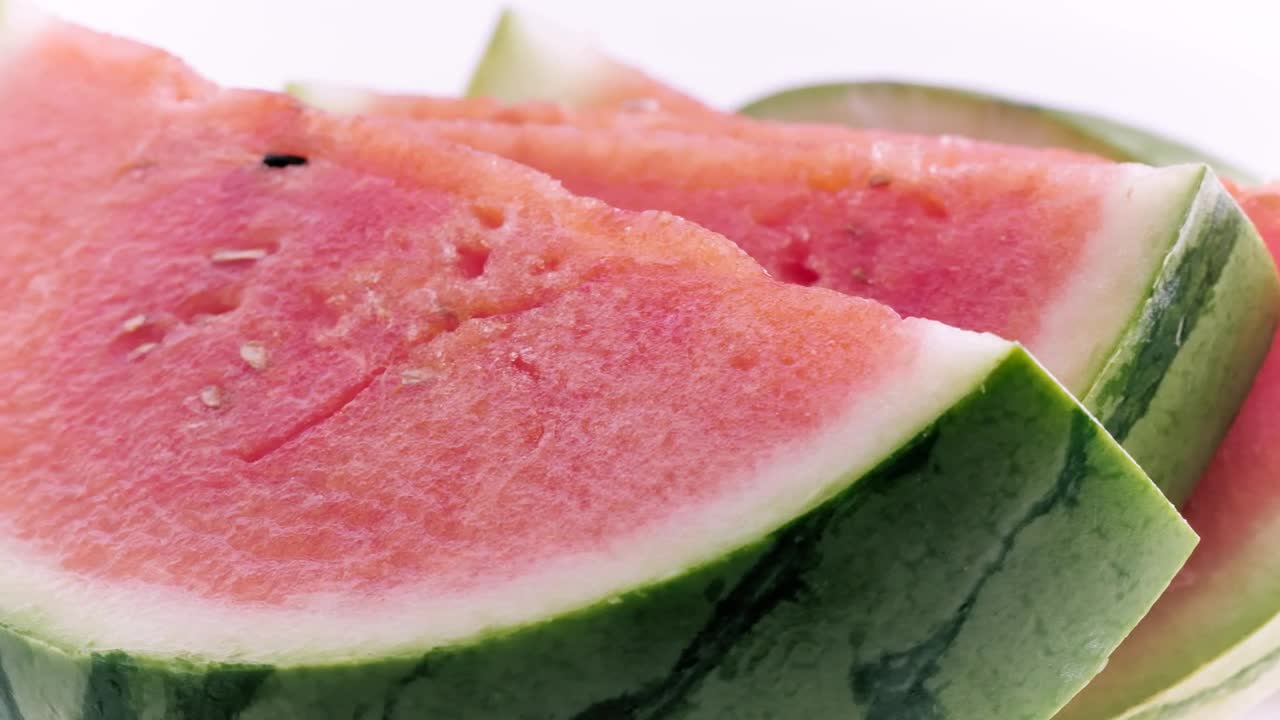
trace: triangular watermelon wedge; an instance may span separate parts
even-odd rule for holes
[[[769,125],[722,115],[551,110],[545,105],[506,108],[481,100],[451,102],[433,98],[392,97],[296,86],[306,100],[335,109],[414,121],[423,131],[526,163],[560,179],[569,189],[629,209],[668,210],[727,235],[781,279],[876,299],[908,314],[1019,340],[1092,410],[1176,503],[1185,499],[1236,411],[1267,348],[1278,302],[1275,267],[1252,226],[1210,170],[1190,165],[1160,170],[1104,162],[1073,154],[946,139],[858,132],[835,127]]]
[[[158,51],[7,8],[0,77],[0,253],[3,258],[0,433],[0,714],[9,718],[588,718],[800,716],[1046,718],[1089,678],[1165,586],[1195,540],[1168,503],[1100,426],[1019,348],[997,338],[897,316],[880,304],[775,282],[726,239],[666,214],[622,212],[566,193],[551,179],[498,158],[400,133],[383,123],[323,116],[277,94],[219,89]]]
[[[703,103],[652,78],[637,69],[615,61],[597,49],[589,42],[531,16],[506,10],[502,14],[467,87],[469,96],[494,98],[505,103],[554,98],[575,107],[602,110],[649,110],[657,108],[676,111],[699,112],[709,109]]]
[[[1280,349],[1275,341],[1242,409],[1184,510],[1190,523],[1202,536],[1202,543],[1166,595],[1113,656],[1106,669],[1058,716],[1063,720],[1174,718],[1182,720],[1217,720],[1236,717],[1274,691],[1280,681],[1280,565],[1273,559],[1280,530],[1280,450],[1272,432],[1280,399]],[[1006,99],[916,86],[883,86],[857,83],[784,92],[748,107],[753,114],[813,122],[857,123],[872,118],[891,129],[924,129],[915,124],[924,116],[936,132],[977,133],[990,139],[1017,142],[1053,137],[1079,150],[1087,146],[1108,156],[1159,164],[1174,159],[1196,158],[1222,168],[1224,163],[1197,150],[1146,131],[1063,110],[1012,105]],[[1280,252],[1280,187],[1235,187],[1233,191],[1274,253]],[[1244,173],[1228,169],[1238,179]]]

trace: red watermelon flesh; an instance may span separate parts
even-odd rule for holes
[[[1058,154],[954,139],[878,135],[821,127],[812,142],[780,144],[747,139],[652,130],[649,120],[661,114],[576,114],[537,104],[524,111],[493,106],[495,122],[443,122],[422,124],[426,131],[522,162],[557,177],[571,190],[632,210],[662,208],[727,235],[780,279],[880,300],[906,316],[923,317],[1023,341],[1070,388],[1083,393],[1106,350],[1079,333],[1072,305],[1083,305],[1100,336],[1129,319],[1131,299],[1114,295],[1122,275],[1142,260],[1139,242],[1115,228],[1129,207],[1142,207],[1131,191],[1147,171],[1108,163],[1062,163]],[[417,106],[404,98],[392,98],[388,106],[372,100],[375,113],[387,109],[391,119],[483,115],[486,100],[451,103],[429,98]],[[844,143],[820,142],[827,133],[842,135]],[[1127,228],[1136,235],[1151,228]]]
[[[677,496],[687,506],[738,493],[768,452],[809,435],[849,407],[850,399],[910,366],[924,324],[902,323],[884,306],[776,283],[724,239],[666,215],[634,215],[568,196],[542,176],[467,150],[407,140],[358,120],[329,119],[276,95],[214,89],[164,54],[121,43],[87,56],[81,30],[59,28],[0,76],[0,95],[30,99],[0,108],[0,174],[25,178],[0,199],[4,303],[0,448],[6,485],[0,516],[15,536],[67,569],[90,576],[168,585],[212,597],[279,604],[295,594],[382,589],[391,579],[422,578],[449,590],[520,574],[531,562],[641,531]],[[49,76],[76,78],[76,86],[55,95],[33,86]]]

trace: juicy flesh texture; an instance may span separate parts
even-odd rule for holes
[[[24,178],[0,198],[1,297],[0,394],[0,527],[30,550],[89,577],[157,584],[230,600],[277,603],[312,592],[373,593],[412,581],[458,591],[534,568],[538,561],[644,531],[648,520],[743,488],[770,452],[810,436],[915,352],[914,337],[887,307],[773,282],[725,239],[663,214],[630,214],[567,195],[544,176],[487,155],[395,134],[365,122],[310,113],[282,96],[215,89],[162,53],[69,27],[50,29],[0,72],[0,174]]]
[[[533,166],[561,180],[568,189],[630,210],[660,209],[678,214],[729,237],[779,279],[803,285],[815,285],[887,303],[900,313],[1031,342],[1045,313],[1077,268],[1086,242],[1101,223],[1105,194],[1122,170],[1112,165],[1033,161],[1019,151],[1006,155],[970,142],[904,137],[845,143],[783,146],[679,133],[567,127],[555,125],[451,122],[423,124],[429,132]]]

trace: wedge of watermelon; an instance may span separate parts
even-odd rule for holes
[[[1276,317],[1277,287],[1274,266],[1253,229],[1218,181],[1201,165],[1160,170],[1073,159],[1071,155],[948,139],[858,133],[841,129],[768,126],[713,117],[702,119],[627,113],[549,114],[544,105],[528,110],[491,108],[494,122],[475,123],[485,104],[356,94],[347,90],[331,107],[420,122],[429,117],[462,117],[470,122],[420,124],[424,131],[526,163],[561,179],[569,189],[630,209],[663,209],[728,235],[778,278],[876,299],[909,316],[924,317],[1020,340],[1100,418],[1176,503],[1185,498],[1224,432],[1265,352]],[[319,105],[336,94],[303,88],[302,96]],[[720,125],[731,127],[729,139],[713,134]],[[692,128],[697,134],[671,131],[668,126]]]
[[[668,215],[629,213],[568,195],[548,178],[499,158],[391,132],[383,123],[321,116],[280,95],[217,89],[163,53],[10,9],[0,65],[0,177],[18,178],[0,198],[2,329],[0,423],[0,714],[9,718],[466,718],[849,717],[1046,718],[1092,675],[1168,582],[1195,540],[1173,509],[1097,423],[1015,345],[923,320],[902,320],[880,304],[775,282],[724,238]]]
[[[1059,715],[1064,720],[1093,720],[1097,718],[1211,720],[1234,717],[1272,693],[1280,679],[1280,565],[1274,552],[1280,537],[1280,455],[1273,433],[1280,401],[1280,344],[1274,344],[1240,413],[1184,512],[1204,541],[1167,593],[1112,658],[1108,668]],[[1244,202],[1275,252],[1280,252],[1280,190],[1257,189],[1249,191]]]
[[[703,103],[656,80],[637,69],[615,61],[585,41],[535,18],[507,10],[502,13],[467,89],[467,95],[494,98],[506,103],[552,98],[574,106],[606,110],[656,110],[696,113],[709,110]]]
[[[1275,343],[1240,413],[1186,509],[1188,519],[1203,537],[1201,547],[1166,595],[1111,660],[1106,670],[1060,714],[1063,720],[1094,720],[1105,718],[1216,720],[1235,717],[1273,691],[1280,680],[1280,566],[1272,559],[1280,524],[1280,457],[1270,432],[1280,398],[1280,352]],[[909,103],[901,92],[860,84],[790,91],[750,107],[750,112],[771,117],[858,124],[871,119],[892,129],[921,129],[911,117],[927,117],[933,131],[968,133],[1015,142],[1057,136],[1067,126],[1079,133],[1069,146],[1082,149],[1087,142],[1108,156],[1159,163],[1172,159],[1197,158],[1223,167],[1223,163],[1194,149],[1142,131],[1061,110],[1018,108],[999,98],[905,87],[913,98]],[[1263,186],[1233,190],[1274,253],[1280,251],[1280,188]]]

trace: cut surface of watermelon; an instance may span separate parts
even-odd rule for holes
[[[726,239],[666,214],[625,212],[567,194],[548,178],[495,157],[390,131],[382,123],[322,116],[276,94],[217,89],[162,52],[48,20],[5,35],[0,73],[0,167],[15,183],[0,200],[2,310],[0,426],[0,712],[11,718],[539,718],[841,716],[885,720],[927,711],[945,717],[1047,717],[1088,679],[1166,585],[1195,540],[1171,507],[1104,430],[1021,350],[997,338],[898,316],[874,302],[775,282]]]
[[[1097,414],[1176,504],[1186,499],[1239,406],[1269,344],[1277,300],[1275,266],[1259,239],[1216,183],[1185,216],[1190,226],[1183,229],[1182,253],[1171,253],[1163,274],[1149,287],[1151,303],[1131,315],[1134,333],[1124,337],[1113,360],[1084,388],[1076,382],[1078,368],[1061,365],[1054,348],[1048,350],[1012,327],[987,327],[977,317],[948,317],[946,305],[931,305],[925,314],[960,326],[992,330],[1026,343]],[[471,92],[482,96],[502,78],[520,79],[521,94],[497,99],[544,101],[529,108],[525,124],[563,124],[579,127],[645,128],[738,139],[759,144],[766,153],[779,146],[806,146],[819,157],[834,145],[861,144],[869,158],[894,141],[917,146],[928,141],[901,133],[911,127],[853,134],[830,125],[755,122],[720,113],[699,103],[636,103],[668,93],[688,97],[594,50],[599,58],[591,65],[565,66],[554,84],[525,69],[539,66],[539,54],[565,40],[554,28],[524,22],[507,13],[482,63],[484,80],[472,83]],[[1159,162],[1202,159],[1197,151],[1098,118],[1082,118],[1077,124],[1100,142],[1155,156]],[[1051,148],[1026,151],[1009,146],[973,145],[977,152],[962,149],[969,141],[947,137],[934,143],[960,146],[940,152],[949,164],[974,162],[988,165],[1020,156],[1033,163],[1097,163],[1098,157]],[[406,117],[453,117],[445,104],[430,99],[417,108],[403,98],[368,95],[362,103],[350,95],[347,110],[363,105],[366,111]],[[1024,272],[1018,258],[999,258],[1005,237],[994,233],[983,236],[985,248],[941,269],[980,279],[989,263]],[[1133,241],[1119,232],[1094,258],[1101,263]],[[1070,329],[1098,325],[1090,304],[1080,303]],[[801,225],[780,255],[795,254],[791,247],[808,245],[809,228]],[[494,119],[507,124],[519,123],[519,108],[504,108]],[[848,267],[855,276],[868,274],[853,256],[829,264]],[[549,118],[545,102],[559,102],[577,110]],[[937,271],[915,291],[922,295],[949,276]],[[868,183],[895,179],[864,160],[872,169],[863,176]],[[1158,317],[1164,319],[1163,341],[1145,342]],[[467,100],[458,116],[475,120],[479,114],[475,100]],[[733,230],[696,215],[691,217],[742,242]],[[1090,347],[1076,334],[1063,336],[1069,351]],[[908,315],[917,310],[895,298],[875,295]],[[629,78],[611,88],[598,67]],[[1194,286],[1202,289],[1171,307],[1166,302]],[[1224,253],[1234,257],[1227,268],[1205,257]],[[764,258],[758,258],[779,277],[793,277]],[[817,191],[828,189],[820,171],[810,183]],[[801,267],[797,280],[815,280],[813,268]],[[972,296],[984,296],[989,288],[971,280]],[[1037,225],[1043,220],[1026,213],[1023,226]],[[521,47],[520,63],[503,50]],[[1143,283],[1147,276],[1130,276],[1118,282]],[[1197,279],[1166,272],[1172,266]],[[938,155],[920,152],[920,164]],[[929,260],[915,257],[912,264],[926,267]],[[1099,329],[1103,336],[1112,329],[1104,322]],[[1072,150],[1093,151],[1098,148],[1074,146]],[[658,204],[682,214],[684,209]],[[628,195],[645,195],[629,188]]]
[[[543,106],[505,109],[478,99],[453,103],[432,98],[387,97],[346,91],[330,108],[422,122],[424,131],[526,163],[559,178],[570,189],[627,209],[665,209],[727,235],[780,279],[877,299],[912,317],[923,317],[1019,340],[1092,409],[1176,503],[1185,498],[1229,423],[1266,348],[1278,301],[1274,266],[1250,224],[1217,180],[1200,165],[1156,170],[963,140],[881,135],[832,128],[769,126],[706,115],[693,118],[636,113],[556,113]],[[301,88],[307,101],[324,105],[333,92]],[[714,128],[728,124],[730,138],[716,136]]]

